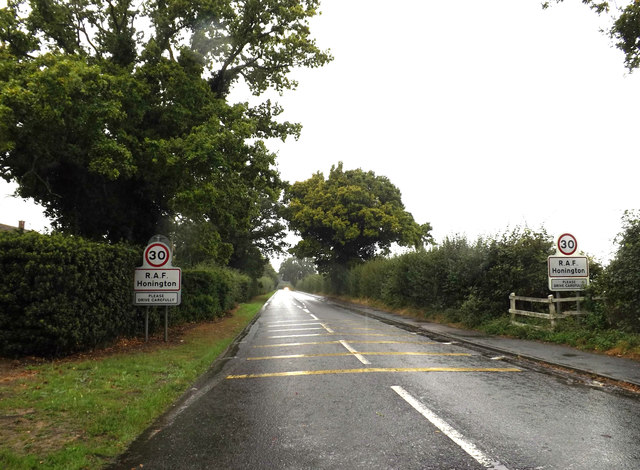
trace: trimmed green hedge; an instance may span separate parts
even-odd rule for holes
[[[238,304],[247,300],[254,295],[253,283],[250,277],[231,269],[221,267],[207,266],[183,271],[182,298],[181,305],[171,313],[171,323],[179,323],[193,321],[207,320],[222,316]]]
[[[15,357],[27,355],[55,357],[89,349],[112,342],[120,337],[128,337],[144,334],[145,307],[135,307],[132,302],[134,269],[142,263],[142,248],[119,244],[111,245],[58,234],[44,235],[33,232],[2,232],[0,236],[0,271],[2,278],[0,285],[0,355]],[[171,325],[217,318],[262,291],[260,282],[231,269],[212,266],[206,266],[183,271],[182,305],[171,309],[169,317]],[[151,332],[163,326],[163,308],[150,309],[149,327]]]
[[[547,297],[548,293],[547,286],[547,256],[553,253],[553,239],[543,231],[537,232],[527,229],[517,229],[494,239],[480,239],[471,244],[465,237],[448,238],[428,251],[411,252],[388,259],[376,259],[350,269],[341,292],[351,297],[374,299],[392,307],[410,307],[438,312],[449,311],[452,321],[462,321],[472,326],[490,318],[498,317],[505,314],[509,307],[509,295],[512,291],[525,296]],[[313,275],[300,282],[297,288],[313,292],[326,292],[337,293],[324,277]]]
[[[56,356],[97,346],[123,335],[133,335],[139,324],[137,312],[132,304],[133,269],[141,258],[141,251],[130,246],[99,244],[76,237],[70,237],[56,234],[47,236],[32,232],[0,233],[0,271],[2,275],[0,286],[0,353],[4,355],[33,355]]]

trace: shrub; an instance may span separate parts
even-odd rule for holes
[[[316,293],[330,293],[330,282],[325,275],[318,274],[314,274],[305,277],[300,281],[296,284],[296,289],[307,292]]]
[[[96,347],[111,342],[120,337],[142,334],[146,307],[135,307],[132,303],[134,270],[142,261],[142,250],[128,245],[96,243],[79,238],[57,234],[43,235],[33,232],[0,232],[0,268],[3,278],[0,288],[0,354],[10,356],[30,355],[47,356],[59,356]],[[230,310],[238,303],[248,300],[255,293],[256,285],[248,276],[231,269],[205,265],[197,269],[183,271],[182,305],[170,311],[171,324],[215,318]],[[151,331],[162,325],[161,312],[152,308],[149,326]]]
[[[623,230],[618,239],[619,248],[614,258],[606,269],[598,283],[599,288],[606,299],[606,314],[609,321],[612,325],[632,332],[640,332],[640,219],[638,213],[626,212],[623,218]]]
[[[0,233],[0,270],[4,278],[0,288],[0,353],[7,355],[32,355],[55,356],[89,348],[108,342],[122,335],[133,335],[142,323],[132,303],[133,272],[137,261],[141,259],[141,250],[122,244],[111,245],[90,242],[80,238],[55,234],[47,236],[32,232],[18,233]]]
[[[247,300],[253,295],[252,288],[252,280],[247,276],[229,268],[205,264],[192,269],[183,271],[182,298],[181,305],[177,308],[173,321],[177,323],[189,321],[209,320],[223,315],[239,303]]]

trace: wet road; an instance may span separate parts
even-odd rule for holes
[[[385,469],[640,469],[640,399],[573,383],[452,344],[439,342],[344,310],[302,293],[280,291],[272,297],[263,312],[222,370],[197,384],[190,399],[180,404],[137,441],[113,468],[176,469],[287,469],[362,468]]]

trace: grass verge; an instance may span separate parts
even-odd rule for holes
[[[255,316],[270,295],[264,295],[238,307],[231,315],[215,322],[202,323],[180,331],[181,335],[168,343],[155,341],[150,344],[130,342],[108,351],[33,365],[0,376],[0,469],[92,469],[99,468],[124,451],[130,443],[175,401],[211,364],[232,342]]]
[[[461,321],[459,312],[455,310],[435,312],[411,308],[398,309],[390,307],[379,301],[373,301],[369,299],[356,299],[341,295],[338,299],[388,311],[416,319],[423,319],[456,327],[479,330],[489,334],[568,345],[582,350],[598,352],[610,355],[640,360],[640,334],[599,327],[600,321],[592,319],[588,315],[584,320],[576,319],[566,319],[559,321],[558,326],[554,331],[542,330],[512,325],[508,314],[495,318],[487,318],[480,322],[473,325],[468,325]]]

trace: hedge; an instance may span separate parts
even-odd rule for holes
[[[179,323],[193,321],[209,320],[223,315],[241,302],[248,300],[255,292],[251,278],[234,270],[222,267],[208,266],[183,271],[182,298],[181,304],[172,315],[172,323]]]
[[[384,258],[373,260],[349,269],[344,288],[337,292],[319,275],[311,276],[300,282],[299,289],[314,292],[344,293],[351,297],[377,300],[392,307],[409,307],[437,312],[447,311],[454,316],[450,319],[473,325],[486,319],[503,315],[509,310],[509,293],[516,292],[520,295],[547,297],[547,256],[553,253],[553,239],[543,231],[537,232],[528,229],[516,229],[495,239],[480,239],[471,244],[464,236],[447,238],[440,244],[427,251],[410,252],[390,259]]]
[[[54,357],[87,350],[110,343],[121,337],[129,337],[143,334],[145,307],[135,307],[132,302],[134,268],[142,264],[142,248],[121,244],[98,243],[59,234],[45,235],[34,232],[1,232],[0,237],[0,271],[2,275],[0,286],[0,355],[14,357],[28,355]],[[217,318],[230,310],[238,303],[245,301],[257,293],[260,283],[239,272],[226,268],[208,266],[183,271],[182,290],[182,305],[171,309],[169,318],[172,325]],[[163,309],[151,309],[150,332],[163,325]]]
[[[56,356],[97,346],[112,340],[119,336],[133,334],[139,322],[137,313],[131,302],[131,293],[133,282],[133,269],[141,257],[141,250],[125,245],[110,245],[90,242],[80,238],[55,234],[47,236],[32,232],[6,232],[0,234],[0,271],[2,275],[0,286],[0,353],[11,356],[22,355]]]

